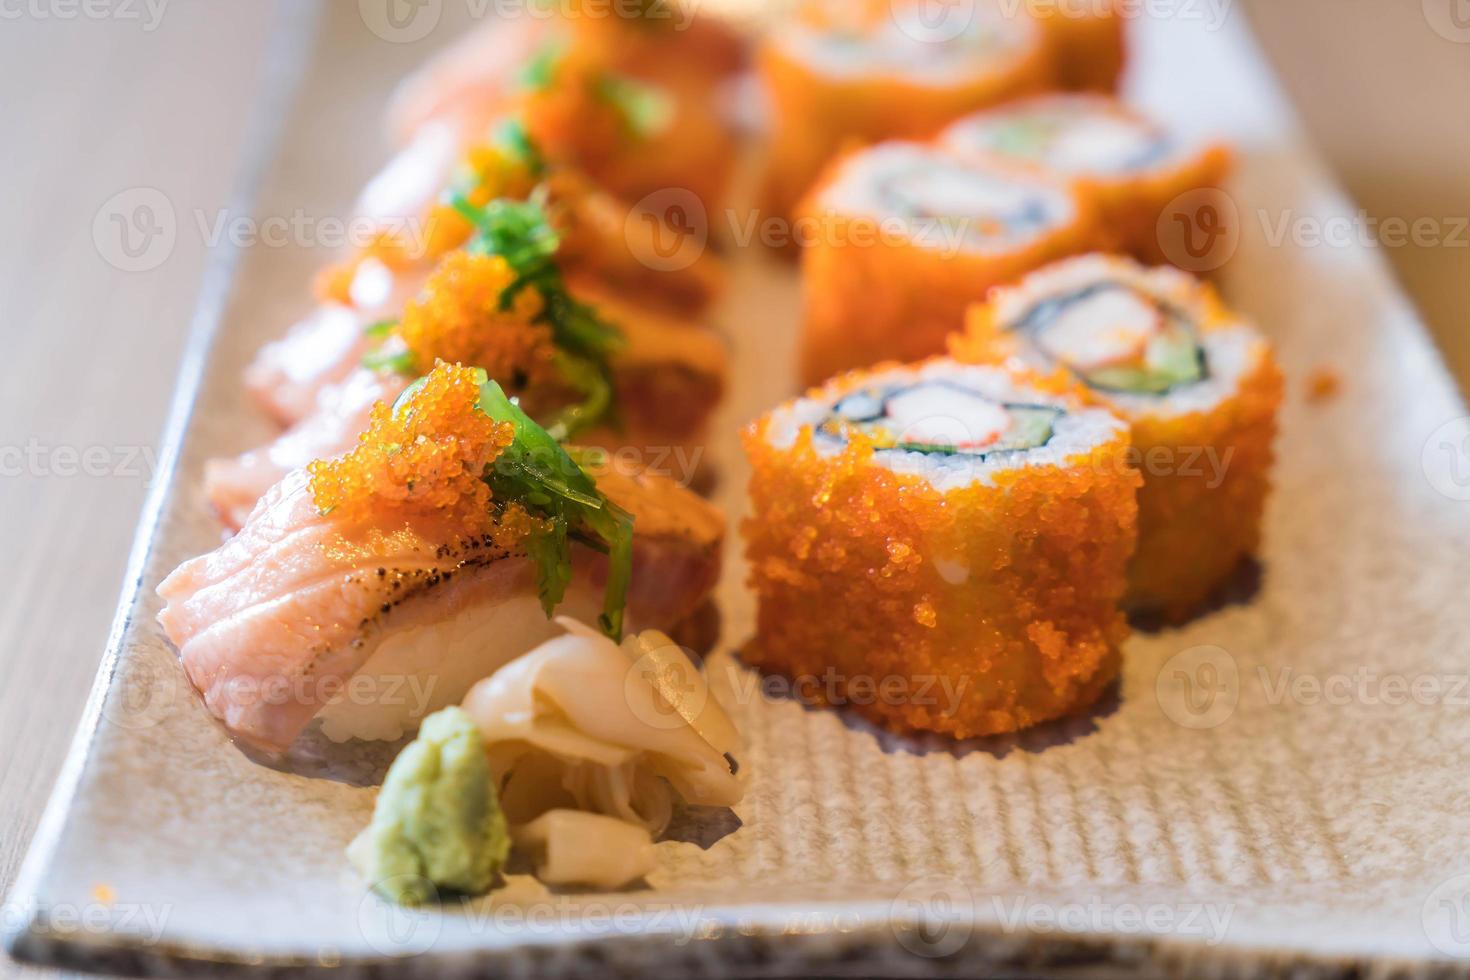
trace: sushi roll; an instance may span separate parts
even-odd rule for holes
[[[983,299],[990,288],[1062,257],[1091,250],[1098,236],[1091,199],[1065,180],[960,157],[932,146],[888,141],[858,152],[837,163],[802,207],[803,222],[817,230],[801,257],[804,312],[799,374],[805,384],[816,384],[838,372],[887,360],[914,360],[943,352],[947,336],[962,326],[967,306]]]
[[[330,738],[397,739],[428,713],[461,700],[474,682],[560,632],[548,617],[555,610],[598,626],[614,640],[627,628],[673,628],[706,602],[718,574],[724,523],[719,511],[666,480],[609,467],[562,449],[479,370],[441,363],[390,406],[380,402],[353,451],[294,472],[270,491],[240,532],[209,554],[186,562],[162,582],[160,622],[206,706],[239,742],[271,755],[285,752],[315,718]]]
[[[993,0],[980,0],[964,11],[963,25],[932,24],[932,13],[921,0],[823,0],[802,5],[792,17],[770,33],[758,54],[757,64],[772,107],[772,134],[762,205],[769,213],[786,219],[835,155],[853,146],[889,139],[927,139],[958,116],[1045,88],[1051,71],[1043,30],[1024,11]]]
[[[1083,5],[1066,0],[1028,0],[1028,8],[1045,30],[1052,51],[1056,82],[1064,90],[1111,93],[1116,91],[1126,65],[1127,47],[1125,19],[1115,0],[1091,0]]]
[[[1283,381],[1270,345],[1253,327],[1223,307],[1211,288],[1173,268],[1146,269],[1126,259],[1096,255],[1074,259],[1034,273],[972,312],[966,333],[953,344],[955,356],[975,361],[1018,355],[1041,369],[1061,370],[1069,380],[1083,384],[1093,400],[1127,421],[1132,428],[1132,459],[1144,478],[1139,494],[1139,545],[1129,570],[1128,606],[1178,620],[1194,612],[1259,544]]]
[[[1152,121],[1110,97],[1092,95],[1053,95],[1030,99],[974,115],[954,123],[938,137],[941,144],[957,153],[1003,159],[1084,182],[1096,200],[1108,250],[1126,251],[1145,263],[1156,264],[1178,259],[1182,254],[1173,229],[1161,220],[1172,201],[1191,192],[1218,192],[1233,167],[1230,150],[1219,143],[1194,145],[1174,137]]]
[[[567,287],[554,263],[555,240],[544,213],[533,204],[502,203],[485,217],[496,224],[492,234],[496,249],[515,258],[516,266],[499,254],[484,254],[478,238],[471,251],[450,252],[402,314],[362,330],[361,346],[342,348],[356,366],[342,381],[322,387],[311,411],[265,447],[205,464],[205,494],[227,527],[241,527],[262,495],[291,471],[351,449],[377,401],[393,402],[411,382],[441,360],[483,368],[558,436],[630,454],[688,484],[701,476],[706,425],[724,390],[727,355],[715,334],[616,298],[591,286]]]
[[[752,587],[758,599],[757,635],[743,655],[754,665],[795,679],[821,677],[817,697],[848,705],[895,730],[924,729],[965,737],[1013,731],[1087,707],[1116,675],[1127,626],[1119,607],[1136,529],[1138,475],[1127,465],[1128,426],[1106,411],[1033,383],[1023,371],[937,359],[914,366],[893,366],[845,375],[756,421],[743,435],[751,466],[751,516],[743,524]]]

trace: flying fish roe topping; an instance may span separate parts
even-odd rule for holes
[[[545,306],[536,289],[520,288],[506,305],[503,294],[515,283],[517,276],[503,257],[459,252],[447,256],[432,275],[419,298],[408,303],[396,332],[408,349],[418,370],[438,360],[475,365],[515,390],[555,379],[555,349],[549,325],[537,322]]]
[[[312,498],[322,513],[343,513],[349,520],[379,514],[384,508],[450,520],[467,536],[504,531],[512,535],[525,532],[524,522],[507,520],[498,528],[490,507],[491,491],[481,476],[514,438],[514,426],[499,423],[477,409],[481,383],[475,369],[439,362],[420,387],[397,411],[382,401],[373,406],[369,425],[354,449],[337,459],[313,461],[308,468]]]
[[[356,257],[346,261],[333,263],[319,270],[313,281],[313,293],[321,302],[333,302],[343,305],[351,305],[351,288],[360,264],[360,257]]]
[[[460,165],[461,180],[466,187],[463,196],[466,202],[475,207],[483,207],[498,199],[524,200],[532,193],[538,179],[533,162],[522,154],[512,151],[499,141],[491,140],[476,144],[469,149]],[[442,201],[431,207],[426,226],[425,249],[428,256],[438,257],[461,247],[471,238],[474,229],[470,221],[450,202]]]

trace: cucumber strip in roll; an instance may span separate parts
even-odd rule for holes
[[[1118,282],[1100,282],[1063,295],[1044,298],[1023,317],[1014,329],[1025,333],[1043,354],[1068,368],[1091,387],[1102,391],[1161,395],[1208,378],[1208,364],[1191,316],[1177,307]]]
[[[828,438],[845,441],[850,430],[860,432],[876,449],[950,456],[955,455],[980,456],[1039,448],[1049,442],[1062,409],[1052,406],[993,401],[974,391],[941,381],[926,381],[915,385],[862,389],[847,395],[833,407],[832,415],[817,430]]]

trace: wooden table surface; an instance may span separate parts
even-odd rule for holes
[[[201,276],[239,176],[243,123],[254,97],[274,9],[259,0],[167,0],[107,5],[108,16],[89,18],[80,4],[45,0],[0,8],[0,132],[7,134],[0,156],[0,278],[5,356],[0,359],[0,536],[14,559],[12,584],[0,602],[0,890],[7,892],[63,757],[103,646]],[[1459,31],[1447,14],[1458,0],[1386,3],[1381,0],[1253,0],[1245,5],[1315,139],[1370,217],[1432,221],[1419,243],[1385,249],[1432,326],[1462,385],[1470,380],[1470,339],[1458,312],[1469,304],[1470,186],[1461,173],[1470,145],[1462,94],[1470,90],[1470,29]],[[161,254],[141,236],[166,219],[171,208],[175,229],[171,245]],[[1192,9],[1240,12],[1230,0],[1206,0]],[[0,961],[0,974],[53,975]]]

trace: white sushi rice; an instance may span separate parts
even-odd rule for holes
[[[958,153],[1009,156],[1040,164],[1054,171],[1079,176],[1115,177],[1170,168],[1193,153],[1194,149],[1171,137],[1152,122],[1107,97],[1086,95],[1055,95],[1029,100],[1009,107],[977,113],[955,122],[940,135],[938,143]],[[1007,134],[1028,123],[1046,127],[1051,135],[1036,155],[1020,153],[1005,144]]]
[[[894,5],[889,15],[869,22],[844,23],[843,8],[852,0],[835,0],[829,9],[834,16],[831,26],[820,27],[793,17],[772,39],[792,59],[833,78],[895,77],[918,85],[949,86],[1003,71],[1040,43],[1038,25],[1028,17],[1008,15],[999,0],[978,0],[937,18],[925,4]]]
[[[423,717],[446,706],[460,703],[471,687],[507,663],[564,631],[545,615],[535,595],[520,595],[498,603],[468,605],[449,619],[396,632],[384,640],[338,695],[316,715],[323,733],[332,740],[396,740],[415,731]],[[590,622],[595,621],[599,610],[571,589],[560,612]]]
[[[1054,424],[1052,438],[1042,447],[983,455],[947,455],[891,450],[875,453],[872,464],[900,473],[921,476],[942,493],[976,484],[993,485],[996,474],[1012,470],[1072,466],[1080,455],[1119,436],[1126,428],[1125,423],[1103,409],[1079,409],[1068,400],[1021,384],[1004,368],[970,365],[942,359],[914,367],[896,368],[866,377],[864,387],[890,388],[936,382],[970,391],[996,403],[1055,406],[1066,412]],[[805,397],[773,411],[766,438],[775,449],[789,449],[804,429],[816,429],[833,414],[834,406],[850,392],[833,390],[819,399]],[[812,442],[817,453],[834,457],[844,448],[837,440],[818,436]],[[957,405],[954,412],[938,420],[936,427],[968,428],[964,409]],[[924,394],[938,401],[945,390],[937,387]],[[968,400],[956,394],[956,402]]]
[[[1009,251],[1053,229],[1064,227],[1077,219],[1076,205],[1069,187],[1048,178],[1020,173],[964,158],[925,144],[891,141],[872,146],[847,158],[817,200],[817,210],[859,216],[879,221],[881,231],[896,233],[926,248],[979,253]],[[893,209],[895,193],[939,217],[896,214]],[[1029,223],[1018,227],[1014,216],[1029,209],[1040,212],[1041,227]]]
[[[1050,297],[1069,294],[1100,283],[1118,283],[1163,301],[1201,320],[1206,312],[1200,283],[1188,274],[1172,267],[1145,267],[1130,259],[1098,253],[1094,253],[1056,262],[1026,276],[1019,286],[997,291],[990,297],[1001,324],[1012,323],[1024,316],[1039,302]]]
[[[1242,379],[1258,368],[1268,354],[1266,344],[1254,329],[1241,322],[1204,333],[1200,339],[1207,368],[1205,380],[1176,388],[1162,395],[1109,392],[1105,395],[1110,406],[1129,420],[1145,417],[1172,418],[1196,412],[1209,412],[1239,392]]]
[[[1095,254],[1062,261],[1030,275],[1017,287],[999,291],[991,297],[1000,326],[1006,327],[1025,317],[1037,304],[1049,298],[1068,295],[1098,284],[1117,283],[1176,308],[1197,323],[1204,323],[1209,315],[1203,285],[1186,273],[1171,267],[1147,268],[1129,259]],[[1268,354],[1267,344],[1254,327],[1240,318],[1211,328],[1198,336],[1206,361],[1206,378],[1196,383],[1177,387],[1164,394],[1135,394],[1123,392],[1098,392],[1116,412],[1131,420],[1145,417],[1171,418],[1190,413],[1211,411],[1239,391],[1242,379],[1258,368]],[[1036,358],[1036,367],[1050,367],[1043,358]]]

